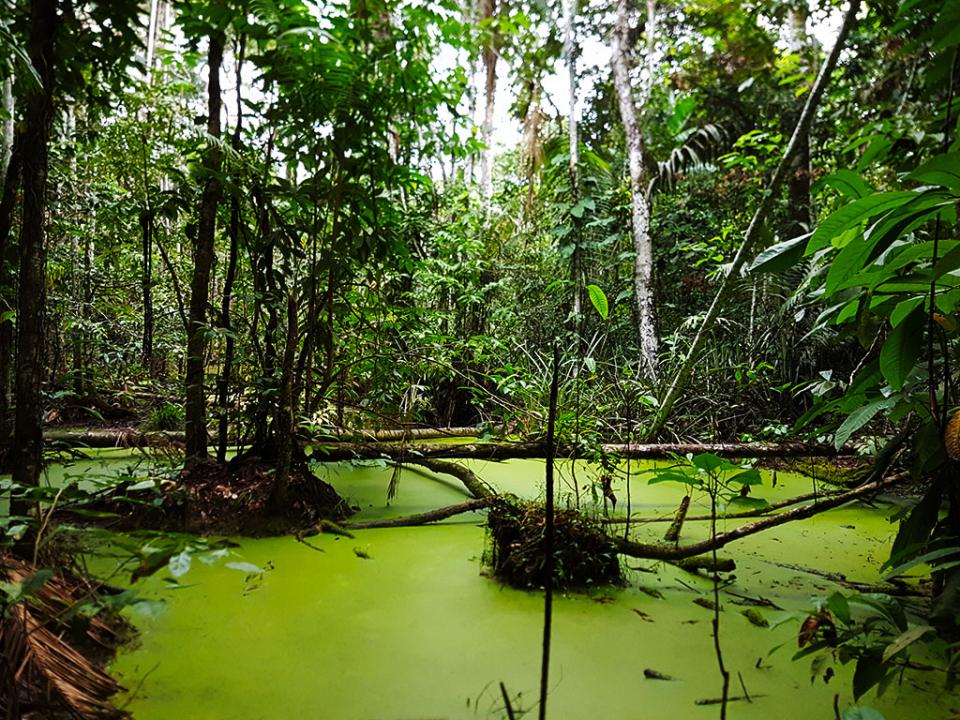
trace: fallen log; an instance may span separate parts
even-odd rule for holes
[[[486,460],[541,459],[546,457],[546,443],[542,441],[447,444],[441,443],[415,443],[383,441],[352,442],[317,439],[302,444],[310,447],[312,461],[333,462],[361,459],[387,459],[410,462],[416,459],[481,459]],[[602,452],[638,459],[668,459],[675,455],[710,453],[727,458],[763,458],[830,457],[849,455],[851,450],[836,450],[833,446],[798,442],[780,443],[684,443],[638,444],[609,443],[600,445]],[[44,441],[66,447],[140,447],[181,443],[186,438],[182,431],[139,431],[132,428],[98,428],[94,429],[47,429]],[[574,446],[559,446],[556,456],[571,459],[588,457],[588,452]],[[471,428],[450,428],[456,433]]]
[[[705,556],[688,557],[668,562],[688,572],[695,574],[700,570],[705,570],[711,572],[732,572],[736,570],[736,562],[731,558],[715,558],[709,555]]]
[[[185,442],[185,433],[181,431],[139,431],[132,428],[94,428],[81,430],[67,429],[50,429],[44,432],[44,444],[68,448],[88,447],[93,448],[134,447],[148,447],[178,445]]]
[[[324,439],[333,438],[339,441],[392,441],[468,437],[479,437],[483,432],[482,428],[471,426],[459,427],[406,427],[391,429],[364,429],[332,428],[328,430],[324,430],[322,435]]]
[[[457,478],[474,498],[488,498],[496,495],[495,491],[468,468],[458,463],[442,460],[434,460],[414,459],[408,461],[408,464],[418,465],[438,474],[447,474]]]
[[[343,442],[329,443],[323,442],[311,444],[313,460],[332,462],[356,459],[389,459],[409,462],[416,458],[429,459],[478,459],[487,460],[536,459],[546,457],[547,446],[544,441],[510,443],[506,442],[453,444],[423,443],[414,444],[382,442],[356,443]],[[619,443],[601,444],[602,451],[623,457],[654,459],[668,459],[676,455],[711,453],[726,458],[829,457],[847,454],[845,450],[838,451],[831,446],[792,442],[775,444],[753,443],[705,443],[623,444]],[[588,453],[577,446],[559,446],[556,456],[570,459],[587,457]]]
[[[341,527],[350,530],[380,528],[407,527],[423,525],[439,521],[460,514],[479,510],[489,506],[497,499],[494,497],[486,497],[482,498],[475,498],[462,503],[408,516],[377,520],[350,522],[341,523]]]
[[[866,484],[857,488],[816,503],[800,507],[744,525],[729,531],[725,531],[703,541],[687,545],[640,543],[613,536],[609,536],[621,554],[644,559],[675,560],[704,554],[725,546],[730,543],[768,529],[797,520],[808,518],[865,496],[885,490],[909,478],[909,473],[901,473],[876,482]]]

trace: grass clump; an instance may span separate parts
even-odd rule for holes
[[[546,513],[543,505],[511,498],[502,498],[490,508],[487,521],[488,541],[483,560],[496,578],[513,587],[524,589],[542,588],[546,582],[545,531]],[[616,549],[597,522],[572,509],[555,511],[555,566],[554,587],[563,590],[581,590],[597,586],[623,584],[623,572]]]
[[[164,402],[153,410],[146,423],[147,428],[151,430],[162,431],[170,431],[179,429],[183,426],[185,418],[185,412],[183,406],[179,404],[168,402]]]

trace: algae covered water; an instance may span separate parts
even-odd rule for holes
[[[397,720],[506,717],[498,683],[504,682],[516,708],[535,709],[539,672],[543,595],[509,589],[484,576],[481,561],[485,538],[481,514],[457,517],[435,526],[357,531],[355,539],[326,535],[310,538],[309,545],[288,537],[242,541],[229,560],[208,565],[197,561],[176,587],[159,575],[146,581],[143,594],[165,601],[130,615],[140,633],[134,644],[122,650],[112,668],[127,688],[126,706],[138,720],[320,718]],[[667,566],[629,559],[628,586],[558,597],[555,603],[549,717],[559,719],[606,718],[718,718],[718,706],[696,704],[722,695],[711,633],[712,612],[693,601],[712,595],[711,581]],[[892,508],[856,506],[777,528],[727,547],[721,554],[738,561],[734,579],[722,594],[721,639],[726,664],[733,674],[731,695],[751,697],[729,705],[729,718],[832,718],[835,693],[841,709],[852,703],[850,664],[828,683],[811,679],[810,659],[794,661],[800,617],[812,607],[811,598],[834,592],[835,584],[802,568],[817,568],[874,583],[893,537]],[[342,465],[319,471],[360,508],[359,519],[404,515],[462,501],[465,494],[453,479],[404,469],[397,498],[388,506],[385,500],[391,469]],[[942,673],[910,672],[879,699],[872,692],[860,702],[881,710],[887,718],[944,718],[960,706],[960,698],[942,689]],[[472,463],[471,468],[500,490],[534,498],[542,490],[543,462],[516,461],[507,463]],[[649,486],[636,474],[631,490],[632,512],[644,516],[671,515],[683,491],[668,485]],[[810,491],[810,479],[782,473],[773,489],[768,476],[761,493],[773,500]],[[590,473],[578,465],[576,481],[569,465],[563,468],[564,502],[574,502],[575,487],[586,502]],[[759,609],[772,628],[755,627],[742,613],[741,597],[763,598],[783,609]],[[706,523],[687,523],[685,541],[705,536]],[[652,524],[637,531],[642,539],[661,537],[666,525]],[[645,678],[645,669],[671,676],[672,682]]]

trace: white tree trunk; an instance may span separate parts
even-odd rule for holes
[[[578,173],[579,157],[578,123],[577,110],[577,60],[578,50],[575,32],[576,6],[577,0],[564,0],[564,18],[565,30],[563,50],[563,61],[567,68],[569,100],[568,116],[569,154],[569,173],[573,203],[579,199],[579,177]],[[573,286],[572,316],[575,323],[582,313],[582,280],[579,265],[579,247],[575,246],[571,262],[571,279]]]
[[[13,77],[9,76],[3,81],[2,92],[2,107],[6,117],[3,121],[2,139],[0,139],[0,188],[2,188],[5,180],[12,153],[15,125],[15,108],[13,92]]]
[[[484,85],[485,99],[484,121],[482,127],[482,140],[485,146],[481,158],[481,187],[484,200],[485,210],[489,214],[493,193],[493,139],[496,85],[497,81],[496,68],[498,56],[498,32],[493,30],[490,37],[484,44],[482,53],[485,79]],[[479,0],[479,18],[481,22],[493,20],[496,14],[496,0]]]
[[[648,179],[645,164],[643,138],[638,120],[630,74],[628,38],[629,34],[630,0],[618,0],[615,24],[611,41],[611,58],[614,80],[626,142],[632,199],[632,223],[635,258],[633,276],[634,301],[641,355],[641,368],[646,380],[656,381],[658,373],[658,346],[653,301],[653,254],[650,233],[650,207],[647,192]],[[651,0],[648,4],[648,37],[652,37],[650,19],[655,18],[655,3]],[[648,62],[647,86],[653,85]]]

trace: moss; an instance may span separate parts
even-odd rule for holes
[[[523,589],[543,588],[546,580],[545,530],[546,514],[542,504],[503,498],[491,507],[488,517],[488,544],[483,558],[496,578],[511,586]],[[604,585],[623,584],[623,573],[616,549],[598,523],[573,510],[560,510],[555,512],[555,554],[554,587],[563,590],[575,590]]]

